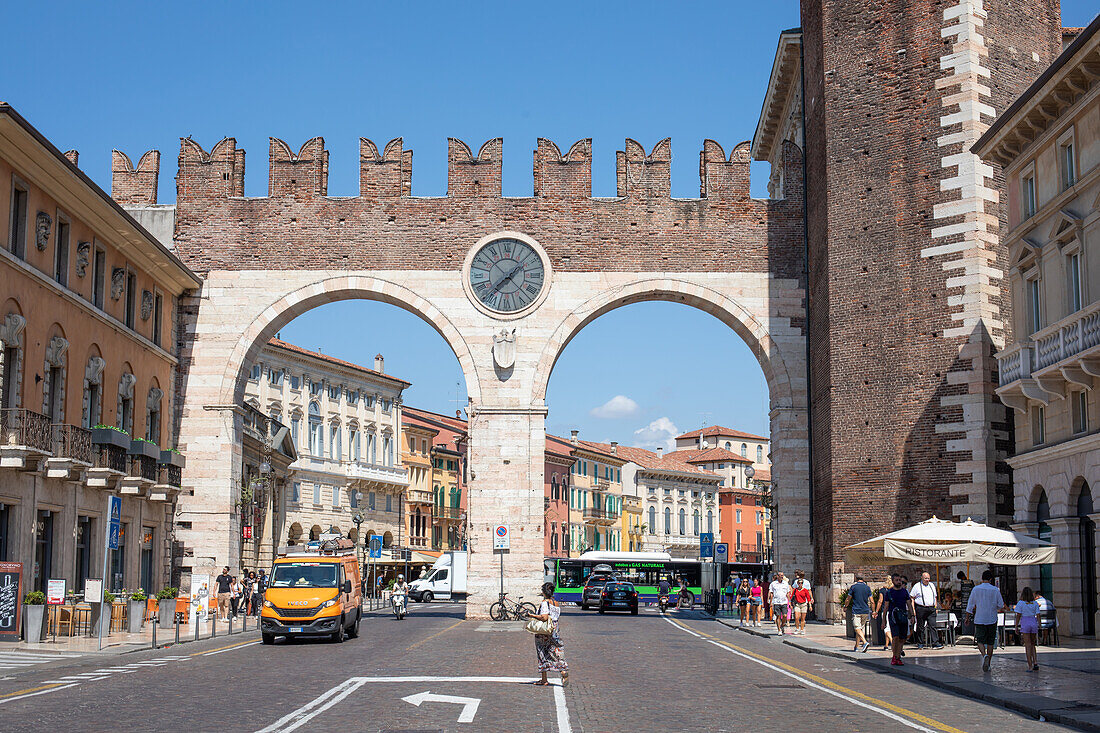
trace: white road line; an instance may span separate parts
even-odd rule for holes
[[[666,621],[676,628],[728,652],[770,669],[778,673],[799,681],[802,684],[838,698],[845,700],[855,705],[882,715],[923,733],[937,733],[932,729],[928,728],[897,714],[879,708],[818,684],[806,678],[759,659],[735,650],[717,642],[703,637],[695,632],[678,625],[666,617]]]
[[[241,649],[261,643],[259,640],[254,642],[248,643],[233,647],[207,652],[202,654],[202,656],[206,656],[218,654],[231,651],[235,651]]]
[[[328,709],[341,701],[364,684],[364,682],[355,678],[351,678],[331,689],[304,706],[290,713],[266,728],[261,729],[258,733],[288,733],[303,725],[320,713]]]
[[[563,687],[556,685],[554,689],[554,696],[555,702],[558,733],[572,733],[566,701]]]
[[[76,686],[77,682],[53,688],[2,699],[0,699],[0,704],[2,704],[30,697],[54,692]]]

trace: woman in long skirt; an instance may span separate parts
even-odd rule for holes
[[[563,651],[564,645],[560,637],[559,630],[560,606],[554,598],[554,583],[544,583],[541,589],[542,601],[537,613],[531,616],[541,621],[550,621],[553,627],[552,634],[535,634],[535,646],[537,658],[537,665],[542,678],[534,684],[538,685],[548,685],[547,672],[551,670],[560,671],[562,678],[562,686],[568,686],[568,668]]]

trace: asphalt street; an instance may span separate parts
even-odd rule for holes
[[[1005,732],[1066,729],[935,688],[839,660],[810,655],[776,641],[749,636],[687,611],[663,615],[646,608],[638,615],[605,615],[566,608],[560,625],[571,673],[569,687],[530,685],[537,676],[532,638],[517,623],[465,620],[462,604],[412,604],[406,621],[380,612],[365,615],[360,638],[337,644],[322,640],[263,646],[250,634],[110,657],[80,657],[21,667],[0,677],[0,731],[265,731],[364,731],[397,732],[510,730],[566,733],[586,731],[662,731],[823,730],[834,733],[877,730]]]

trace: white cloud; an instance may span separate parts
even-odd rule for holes
[[[639,414],[640,409],[637,403],[628,397],[621,395],[617,395],[602,405],[592,409],[589,413],[592,417],[606,419],[617,419],[631,417]]]
[[[675,445],[675,438],[681,432],[669,418],[662,417],[651,422],[645,427],[634,432],[634,444],[638,447],[654,450],[659,447],[669,451],[673,450]]]

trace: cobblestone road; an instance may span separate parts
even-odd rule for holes
[[[603,616],[570,608],[564,612],[561,626],[572,675],[568,689],[531,687],[535,672],[532,638],[515,623],[464,620],[460,604],[414,605],[403,623],[381,613],[365,615],[360,638],[339,644],[324,642],[279,643],[267,648],[248,635],[114,657],[86,659],[0,681],[0,730],[7,731],[328,731],[537,731],[541,732],[811,730],[842,731],[898,730],[987,732],[1065,730],[996,707],[842,661],[813,656],[774,641],[748,636],[687,611],[663,617],[646,608],[639,616]]]

